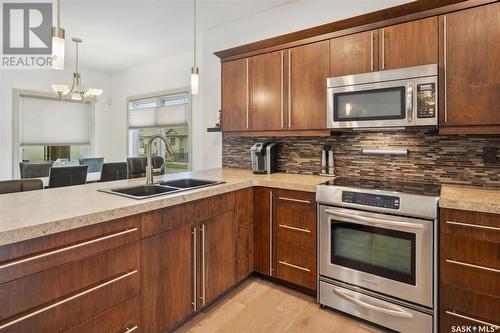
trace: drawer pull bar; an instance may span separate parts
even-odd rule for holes
[[[303,200],[290,198],[286,197],[279,197],[280,200],[282,200],[294,202],[310,204],[312,202],[308,200]]]
[[[125,332],[123,333],[128,333],[136,331],[138,329],[138,325],[136,325],[131,328],[129,328],[127,327]]]
[[[488,226],[471,224],[469,223],[465,223],[453,221],[446,221],[447,224],[456,225],[467,227],[477,228],[491,230],[500,231],[500,228],[498,227]]]
[[[453,264],[469,267],[479,269],[493,272],[498,273],[500,273],[500,269],[496,269],[488,267],[476,265],[458,261],[447,259],[446,258],[446,262]]]
[[[291,264],[285,261],[281,261],[280,259],[279,263],[283,265],[284,265],[301,270],[303,271],[310,272],[310,269],[306,267],[296,266],[298,265]]]
[[[118,277],[96,286],[79,293],[43,308],[40,309],[18,318],[12,321],[8,322],[1,326],[0,325],[0,330],[10,326],[24,320],[39,314],[73,300],[106,286],[112,284],[129,276],[136,274],[139,270],[135,270],[126,273]]]
[[[490,323],[476,319],[466,316],[459,314],[453,311],[446,310],[445,313],[449,315],[464,319],[472,321],[483,324],[488,326],[492,326],[496,328],[500,328],[500,326]]]
[[[283,224],[279,224],[278,226],[284,228],[297,231],[308,233],[311,233],[311,230],[302,228],[295,227],[288,225]]]
[[[3,265],[0,265],[0,269],[4,269],[8,267],[31,261],[52,255],[70,250],[84,246],[102,241],[133,232],[137,231],[139,228],[130,229],[116,233],[84,242],[76,244],[71,246],[65,247],[52,251],[44,253],[34,256],[11,262]]]

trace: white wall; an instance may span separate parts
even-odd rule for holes
[[[209,127],[216,123],[218,118],[217,112],[221,107],[221,93],[220,62],[213,52],[303,29],[374,11],[410,1],[399,0],[377,1],[370,0],[358,1],[312,0],[301,0],[284,6],[248,17],[228,24],[204,31],[204,39],[202,52],[202,61],[204,66],[200,68],[203,90],[202,98],[203,112],[205,119],[205,127]],[[221,134],[205,133],[204,132],[204,168],[221,167]]]
[[[74,68],[68,65],[65,70],[61,71],[51,70],[0,70],[0,173],[0,179],[12,179],[13,171],[13,89],[21,89],[45,92],[51,92],[50,84],[60,83],[70,85]],[[111,76],[107,74],[91,71],[81,70],[83,85],[87,87],[100,88],[104,90],[103,95],[101,95],[95,106],[95,156],[103,156],[108,160],[111,155],[111,108],[110,104],[111,88]]]

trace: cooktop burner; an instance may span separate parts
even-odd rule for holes
[[[324,185],[348,187],[363,190],[379,190],[427,196],[439,196],[441,187],[440,185],[424,183],[400,182],[395,181],[349,178],[340,177],[333,180],[331,180],[323,184]]]

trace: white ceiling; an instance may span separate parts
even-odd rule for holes
[[[70,66],[74,63],[74,45],[71,41],[71,37],[79,37],[83,39],[83,44],[80,48],[80,61],[81,67],[105,72],[114,72],[122,69],[168,56],[178,54],[192,50],[193,46],[193,0],[61,0],[61,25],[66,31],[66,64]],[[298,0],[198,0],[198,28],[203,30],[264,11],[272,9]]]

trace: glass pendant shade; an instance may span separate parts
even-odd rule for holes
[[[196,95],[199,93],[199,70],[197,67],[193,67],[191,71],[191,94]]]
[[[65,53],[65,33],[64,29],[55,26],[52,30],[52,54],[53,58],[52,67],[53,69],[62,70],[64,69]]]
[[[56,94],[63,96],[61,95],[66,95],[69,93],[70,89],[67,85],[62,85],[54,84],[50,86]]]

